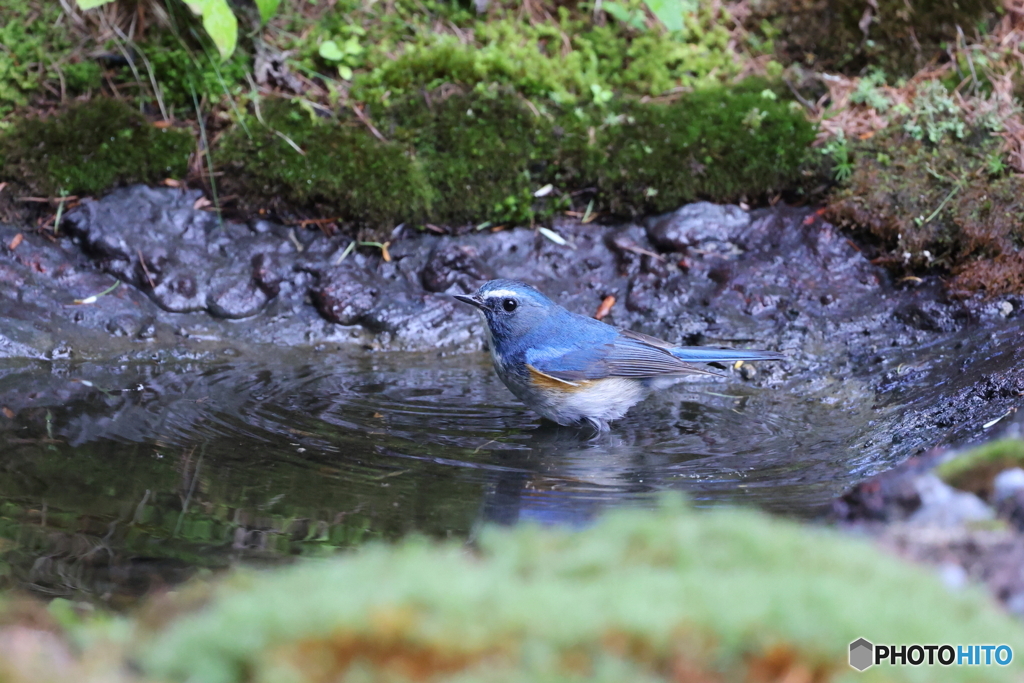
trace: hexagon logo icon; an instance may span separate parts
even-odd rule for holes
[[[873,665],[873,644],[862,637],[851,643],[849,647],[849,663],[851,667],[859,671],[864,671]]]

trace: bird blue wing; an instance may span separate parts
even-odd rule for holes
[[[675,356],[666,349],[651,345],[641,340],[622,335],[618,335],[606,343],[594,345],[582,345],[559,349],[546,349],[542,352],[532,349],[526,353],[526,362],[537,370],[556,379],[568,382],[603,379],[610,377],[634,378],[639,379],[663,375],[704,374],[718,374],[697,367]]]
[[[620,335],[634,339],[665,350],[681,360],[702,363],[771,360],[782,360],[786,357],[780,353],[762,350],[745,350],[705,347],[686,347],[676,346],[658,338],[627,330],[621,330]]]
[[[693,365],[699,363],[769,360],[784,359],[783,354],[759,350],[742,350],[701,347],[678,347],[660,339],[632,331],[619,329],[585,318],[588,325],[586,340],[580,339],[561,348],[530,349],[526,355],[526,362],[537,370],[558,380],[570,382],[600,379],[608,377],[645,378],[663,375],[703,374],[718,374]]]

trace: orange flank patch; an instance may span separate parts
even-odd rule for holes
[[[535,387],[554,390],[562,392],[576,392],[589,386],[592,382],[588,381],[581,381],[573,382],[559,379],[555,377],[540,371],[530,364],[527,364],[531,378],[531,382]]]

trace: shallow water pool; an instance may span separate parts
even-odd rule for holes
[[[974,357],[985,373],[1014,361],[1003,337],[988,334],[949,339],[926,348],[886,350],[858,377],[811,376],[796,366],[789,380],[764,388],[731,378],[679,384],[639,404],[604,437],[546,423],[517,402],[497,380],[485,355],[337,354],[273,350],[212,360],[164,359],[158,362],[89,363],[14,361],[0,368],[0,576],[3,584],[55,596],[88,596],[117,606],[200,571],[239,563],[272,564],[300,555],[324,555],[374,539],[393,539],[410,533],[468,538],[482,522],[583,523],[604,507],[653,505],[659,491],[683,490],[699,505],[744,504],[802,517],[815,517],[848,485],[934,443],[964,438],[971,431],[907,429],[909,413],[977,380],[949,359]]]

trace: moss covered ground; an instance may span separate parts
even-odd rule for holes
[[[141,114],[116,99],[98,98],[91,101],[74,104],[60,114],[47,119],[29,118],[18,120],[7,135],[0,137],[0,159],[9,178],[33,178],[27,189],[38,195],[49,197],[62,194],[93,195],[119,185],[142,182],[154,183],[166,178],[182,178],[187,171],[189,158],[195,147],[192,135],[180,129],[156,127]]]
[[[428,223],[458,227],[483,223],[522,225],[547,220],[560,211],[590,205],[593,211],[623,216],[665,211],[702,197],[730,201],[780,192],[797,182],[815,130],[760,80],[739,86],[705,89],[668,103],[608,107],[606,124],[592,127],[570,110],[548,117],[534,113],[516,94],[500,89],[435,96],[428,109],[423,96],[402,98],[376,118],[388,139],[376,139],[357,119],[321,123],[297,106],[282,103],[263,109],[264,128],[253,117],[249,137],[239,128],[225,136],[219,159],[231,171],[223,182],[226,191],[239,196],[248,210],[304,206],[346,222],[389,232],[398,223]],[[553,186],[550,196],[534,197],[546,184]]]
[[[673,500],[656,511],[618,511],[583,532],[532,527],[484,530],[475,548],[410,539],[394,546],[372,544],[344,558],[305,564],[267,574],[242,573],[214,583],[197,583],[122,619],[76,613],[71,604],[60,600],[44,614],[9,605],[1,622],[20,629],[23,643],[42,628],[74,643],[90,643],[91,659],[76,653],[44,663],[41,674],[48,680],[127,680],[202,681],[206,683],[351,680],[544,681],[792,680],[809,681],[1004,681],[1019,680],[1023,666],[1015,659],[1008,667],[875,667],[860,675],[847,666],[848,644],[861,636],[883,643],[1004,643],[1021,652],[1024,630],[977,591],[951,593],[936,577],[887,557],[865,542],[747,511],[696,512]],[[7,680],[20,683],[27,658],[24,647],[7,665]]]
[[[899,275],[941,274],[958,290],[996,296],[1024,293],[1018,184],[1024,169],[1024,124],[1016,98],[1024,59],[1014,47],[1024,21],[1009,0],[880,2],[776,0],[684,4],[682,22],[669,32],[639,0],[610,3],[604,10],[590,3],[492,3],[481,14],[470,3],[404,0],[282,3],[270,22],[262,25],[254,8],[238,7],[239,48],[223,61],[195,19],[181,3],[120,0],[88,12],[35,0],[6,0],[0,4],[0,183],[0,214],[10,220],[49,204],[20,204],[18,197],[96,194],[120,183],[171,181],[204,186],[218,209],[243,215],[260,212],[383,239],[398,223],[451,231],[477,225],[537,225],[559,214],[617,219],[667,210],[697,198],[723,202],[828,201],[832,219],[867,236]]]
[[[175,3],[117,3],[88,12],[37,6],[33,0],[13,0],[2,10],[11,41],[32,33],[35,37],[10,55],[2,99],[1,181],[9,182],[8,196],[93,195],[118,184],[173,179],[205,184],[224,210],[336,219],[340,227],[383,238],[397,223],[430,224],[450,228],[481,224],[537,224],[563,211],[621,217],[670,209],[695,199],[759,202],[784,192],[803,194],[814,129],[777,78],[782,68],[761,48],[736,39],[733,16],[724,7],[700,6],[686,15],[680,30],[667,32],[639,2],[621,3],[615,16],[581,5],[493,5],[484,15],[457,3],[429,2],[287,4],[266,28],[243,37],[238,51],[221,63],[195,22]],[[69,91],[67,73],[85,70],[96,78]],[[0,208],[8,219],[25,207],[8,201]],[[163,128],[147,131],[133,109]],[[259,28],[252,16],[239,9],[243,27]]]
[[[725,9],[702,8],[687,17],[682,31],[665,32],[635,3],[624,21],[576,8],[495,6],[483,17],[458,4],[397,2],[386,4],[337,3],[326,9],[288,7],[253,43],[220,64],[186,15],[143,2],[137,11],[164,25],[132,38],[117,4],[99,14],[62,17],[100,23],[79,36],[125,58],[96,64],[120,102],[99,96],[71,105],[64,91],[58,105],[41,89],[32,108],[24,95],[8,104],[25,105],[6,120],[0,177],[16,193],[40,196],[95,194],[121,183],[190,179],[204,184],[229,211],[337,219],[339,226],[381,239],[401,222],[454,228],[478,224],[533,225],[566,210],[621,217],[667,210],[696,199],[763,201],[784,191],[802,193],[814,129],[777,78],[780,66],[770,60],[757,70],[763,77],[743,78],[750,69],[728,28],[731,17]],[[11,14],[12,24],[43,31],[39,42],[56,51],[65,44],[25,17],[31,0],[11,0],[22,12]],[[163,129],[148,131],[133,109],[149,113]],[[51,68],[39,78],[55,80],[61,73]]]
[[[829,216],[855,232],[867,234],[883,247],[882,261],[902,274],[948,272],[950,285],[957,291],[981,290],[992,296],[1024,293],[1024,255],[1019,251],[1024,239],[1024,180],[1019,174],[992,170],[988,162],[998,153],[999,141],[976,133],[962,140],[948,140],[936,145],[916,140],[902,132],[893,132],[857,146],[858,161],[849,181],[833,195]]]

